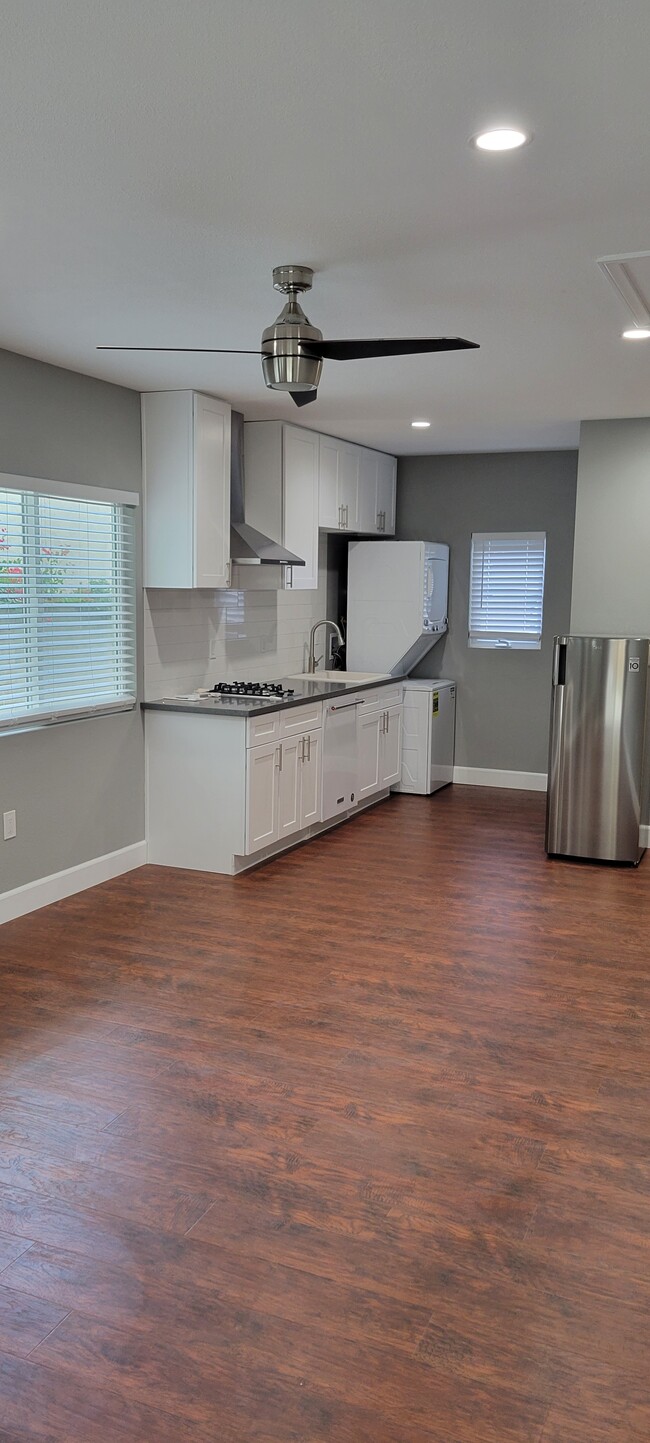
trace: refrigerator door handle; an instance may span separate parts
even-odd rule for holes
[[[552,682],[553,686],[565,685],[566,679],[566,657],[567,647],[565,642],[556,644],[553,663],[553,675]]]

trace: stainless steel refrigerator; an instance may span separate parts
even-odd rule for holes
[[[649,647],[649,639],[569,636],[556,637],[554,645],[546,832],[546,851],[552,855],[637,864],[645,851],[639,842],[643,782]]]

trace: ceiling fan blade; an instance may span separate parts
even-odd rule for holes
[[[164,352],[178,354],[241,354],[261,356],[263,352],[256,350],[234,350],[226,348],[191,348],[169,347],[127,346],[99,345],[96,350],[110,351]]]
[[[297,406],[302,407],[316,400],[317,398],[317,390],[312,390],[310,391],[300,391],[302,392],[293,391],[289,392],[291,398]]]
[[[307,356],[340,360],[395,356],[478,348],[478,344],[461,338],[414,338],[410,339],[384,338],[364,340],[340,340],[317,342],[301,341],[301,349]]]

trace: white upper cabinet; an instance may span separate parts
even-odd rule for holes
[[[340,529],[341,515],[339,493],[339,465],[340,443],[332,437],[320,436],[319,441],[319,524],[323,529],[336,530]]]
[[[146,393],[142,397],[143,466],[145,498],[144,585],[149,587],[184,589],[212,589],[229,586],[230,528],[230,470],[231,408],[225,401],[191,391]]]
[[[394,535],[395,531],[396,507],[396,476],[397,462],[395,457],[382,453],[375,453],[377,457],[377,529],[381,534]]]
[[[361,448],[334,438],[320,436],[319,472],[320,493],[319,524],[324,529],[356,532],[358,528],[360,464]]]
[[[282,586],[286,589],[314,590],[318,588],[318,486],[319,438],[316,432],[281,422],[248,422],[244,428],[244,501],[246,521],[302,559],[305,566],[282,566]]]
[[[292,589],[314,590],[318,588],[318,437],[312,432],[286,424],[283,428],[283,490],[284,516],[283,543],[292,552],[304,560],[305,567],[292,566],[285,568],[285,587]]]
[[[358,531],[363,534],[393,535],[395,529],[396,461],[393,457],[364,447],[361,452],[360,466]]]
[[[395,534],[395,491],[396,461],[394,457],[330,437],[320,436],[319,476],[320,492],[319,521],[322,529],[346,531],[367,535],[380,534]]]

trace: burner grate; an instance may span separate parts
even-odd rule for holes
[[[279,683],[248,681],[234,681],[232,682],[218,682],[212,689],[212,694],[245,698],[285,698],[294,695],[294,689],[284,687]]]

